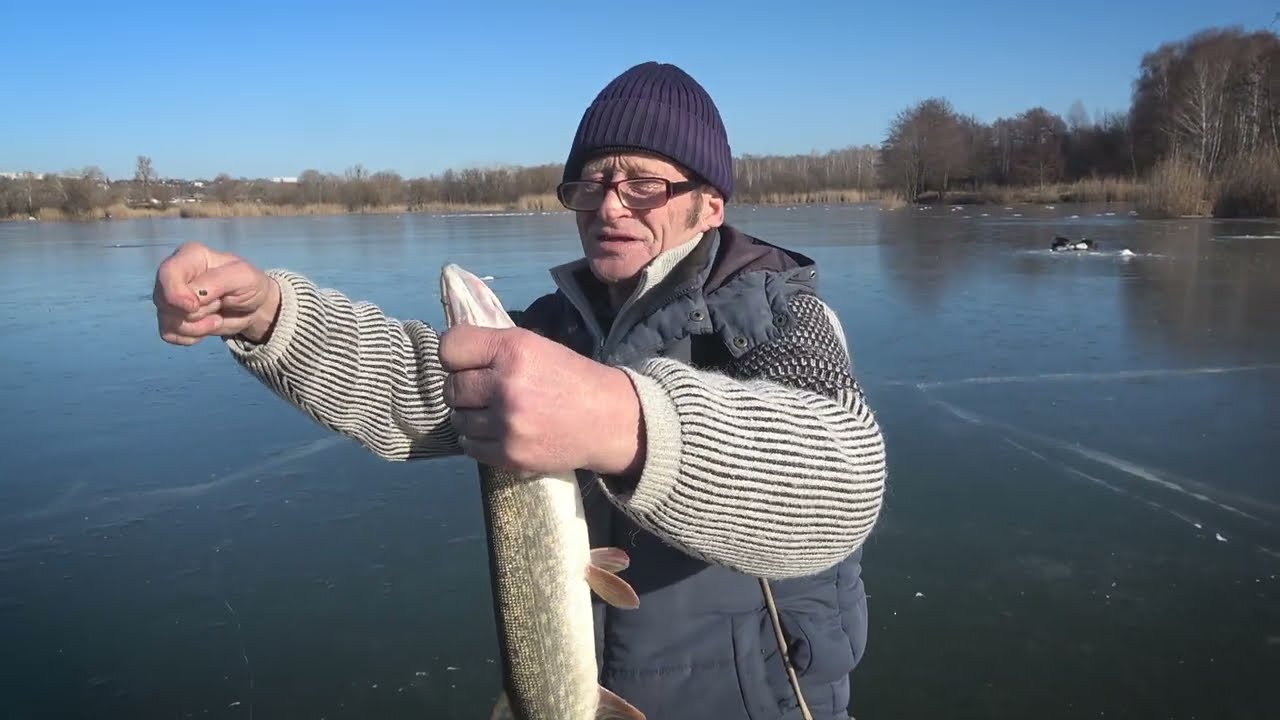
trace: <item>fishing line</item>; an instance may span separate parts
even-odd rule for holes
[[[249,720],[253,720],[254,714],[254,676],[244,640],[242,628],[238,614],[229,601],[229,596],[223,588],[218,569],[218,556],[221,550],[221,544],[215,544],[213,548],[212,567],[212,573],[217,594],[222,597],[224,605],[231,616],[235,627],[237,639],[247,674]]]

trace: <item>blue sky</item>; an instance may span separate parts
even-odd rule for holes
[[[845,2],[582,2],[539,5],[529,2],[265,2],[67,3],[7,2],[0,25],[0,98],[0,170],[60,171],[95,164],[114,177],[130,176],[136,155],[149,154],[162,177],[289,176],[308,168],[338,172],[355,163],[412,177],[464,166],[561,162],[584,106],[609,79],[635,62],[652,59],[679,64],[707,87],[721,108],[735,153],[798,153],[880,141],[895,112],[935,94],[987,122],[1039,104],[1062,114],[1079,98],[1089,111],[1126,109],[1142,53],[1211,25],[1267,26],[1280,8],[1280,0],[1184,0],[1127,5],[1120,0],[1063,3]]]

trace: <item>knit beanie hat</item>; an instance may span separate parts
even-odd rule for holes
[[[656,153],[691,171],[717,189],[727,201],[732,194],[734,178],[731,153],[726,131],[716,105],[703,87],[678,66],[650,61],[633,66],[614,79],[598,94],[581,118],[564,170],[564,181],[578,179],[584,164],[600,151],[641,150]]]

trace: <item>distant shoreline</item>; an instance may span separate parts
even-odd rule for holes
[[[1150,180],[1142,182],[1119,178],[1101,178],[1035,186],[996,186],[948,190],[943,196],[931,190],[908,202],[894,189],[834,189],[749,194],[733,200],[733,206],[775,207],[821,205],[873,204],[890,211],[912,206],[944,205],[953,206],[1077,205],[1118,203],[1134,205],[1140,217],[1158,219],[1250,217],[1256,219],[1278,219],[1270,215],[1246,212],[1215,214],[1214,194],[1232,190],[1232,183],[1255,187],[1266,182],[1253,182],[1263,173],[1249,172],[1214,185],[1196,179],[1184,164],[1173,162],[1159,165]],[[35,216],[12,215],[0,218],[0,222],[88,222],[156,218],[210,219],[239,218],[419,214],[432,216],[478,214],[569,214],[552,193],[524,195],[512,203],[464,203],[372,204],[357,208],[341,203],[274,203],[262,200],[224,202],[219,200],[182,198],[156,207],[133,206],[117,201],[105,207],[95,207],[84,213],[70,214],[58,208],[41,207]]]
[[[276,204],[262,202],[241,202],[225,203],[215,200],[171,203],[164,207],[131,207],[120,203],[72,216],[58,209],[42,208],[36,217],[8,216],[0,221],[80,222],[156,218],[212,219],[225,218],[416,214],[433,215],[466,214],[569,214],[552,195],[525,196],[515,203],[434,203],[415,206],[396,204],[353,208],[337,203]],[[952,190],[941,198],[927,193],[909,204],[895,191],[846,189],[833,189],[787,193],[774,193],[734,200],[734,205],[767,207],[832,204],[876,204],[889,211],[913,204],[983,205],[1068,204],[1134,202],[1143,186],[1126,180],[1083,180],[1076,182],[1033,187],[992,187],[975,190]]]

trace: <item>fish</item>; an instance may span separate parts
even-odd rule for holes
[[[552,474],[522,473],[478,462],[494,615],[501,658],[502,684],[490,720],[646,720],[638,709],[599,683],[595,647],[592,592],[614,607],[634,609],[640,604],[635,590],[617,574],[631,563],[625,550],[615,547],[590,548],[580,488],[572,471]],[[440,294],[448,329],[464,324],[497,329],[516,327],[498,297],[482,279],[452,262],[441,269]]]

